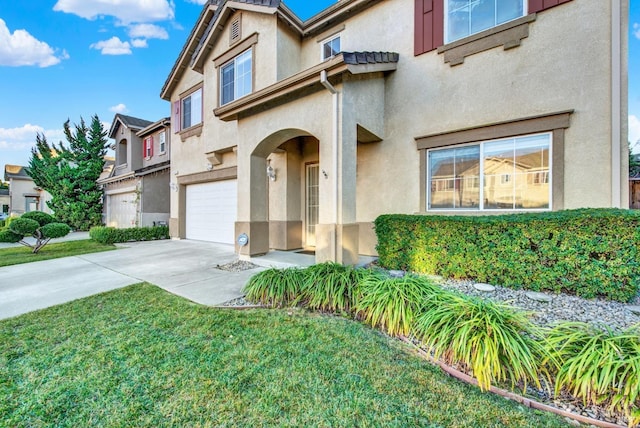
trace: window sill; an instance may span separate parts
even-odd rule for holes
[[[200,136],[202,132],[203,125],[201,122],[200,124],[187,128],[179,132],[180,137],[183,142],[190,137],[196,136]]]
[[[521,40],[529,36],[529,23],[536,21],[536,14],[533,13],[489,29],[439,47],[437,51],[440,54],[444,54],[444,62],[448,63],[452,66],[461,65],[464,61],[465,57],[491,49],[496,47],[503,46],[505,50],[515,48],[521,44]]]

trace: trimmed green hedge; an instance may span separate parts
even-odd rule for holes
[[[634,298],[640,289],[640,214],[629,210],[607,209],[582,209],[568,211],[472,217],[466,216],[384,215],[377,218],[375,223],[378,245],[379,262],[383,267],[478,281],[539,291],[565,292],[587,298],[600,297],[626,302]]]
[[[156,226],[152,227],[138,227],[134,228],[118,229],[111,227],[92,227],[89,232],[91,239],[104,244],[109,244],[133,241],[142,241],[164,239],[169,239],[169,230],[167,226]]]

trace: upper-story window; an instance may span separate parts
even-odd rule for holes
[[[181,99],[181,129],[185,129],[200,124],[202,121],[202,89],[200,88]]]
[[[160,154],[164,154],[166,151],[166,134],[164,130],[159,133],[159,150]]]
[[[150,137],[146,137],[143,141],[143,154],[146,159],[150,159],[153,155],[153,136],[148,136]]]
[[[220,76],[220,104],[223,105],[242,97],[252,92],[252,48],[236,57],[228,63],[221,67]]]
[[[341,50],[341,42],[340,35],[335,35],[323,42],[321,46],[321,58],[323,61],[332,57],[338,54]]]
[[[446,44],[496,26],[523,16],[525,12],[527,0],[445,0],[445,24]]]

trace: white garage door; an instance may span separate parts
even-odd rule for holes
[[[228,180],[209,183],[203,183],[186,186],[186,238],[190,239],[223,243],[234,244],[235,224],[237,216],[237,180]]]
[[[136,226],[136,212],[137,202],[135,193],[122,193],[120,194],[108,195],[107,226],[119,228],[128,228]]]

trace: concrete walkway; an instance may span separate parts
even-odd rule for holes
[[[314,257],[292,253],[272,252],[265,257],[253,258],[252,262],[263,267],[237,272],[229,272],[215,268],[238,259],[233,246],[188,240],[164,240],[121,244],[118,250],[12,266],[0,268],[0,320],[11,317],[145,281],[156,285],[172,293],[201,304],[214,306],[242,296],[242,289],[251,276],[267,266],[281,267],[313,264]]]

